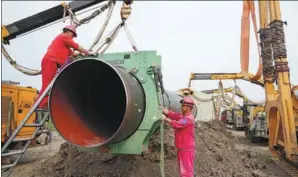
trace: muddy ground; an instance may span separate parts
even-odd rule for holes
[[[156,177],[160,176],[159,161],[159,152],[160,146],[158,132],[152,139],[149,147],[150,151],[141,155],[120,155],[118,156],[105,153],[93,153],[79,152],[74,148],[69,146],[57,135],[54,136],[54,140],[50,145],[41,147],[33,148],[27,151],[23,157],[20,164],[14,170],[12,176],[15,177],[28,177],[87,177]],[[229,130],[220,122],[209,122],[205,123],[200,123],[196,129],[196,150],[195,177],[287,177],[288,175],[272,161],[266,144],[252,144],[244,138],[244,132],[234,131]],[[177,159],[173,141],[173,134],[172,129],[168,127],[165,134],[165,165],[166,177],[178,177]],[[60,147],[63,142],[64,144]]]

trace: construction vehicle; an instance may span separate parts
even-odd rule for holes
[[[241,109],[241,106],[235,103],[234,104],[230,106],[228,105],[224,106],[228,108],[226,108],[223,110],[222,115],[222,121],[223,121],[228,124],[233,126],[233,129],[238,130],[243,130],[245,126],[249,126],[249,125],[244,123],[244,119],[245,115],[243,112],[243,106]],[[208,94],[213,94],[217,95],[221,93],[232,93],[242,99],[244,104],[261,104],[257,102],[249,99],[236,84],[235,87],[223,88],[221,88],[222,84],[219,89],[204,90],[201,92]]]
[[[1,100],[2,104],[1,109],[2,109],[1,122],[2,120],[1,129],[1,146],[3,146],[8,140],[26,115],[37,98],[38,90],[34,88],[21,86],[19,82],[9,81],[2,81],[2,87],[1,85],[2,91]],[[47,127],[43,127],[43,131],[39,131],[37,135],[33,138],[29,146],[30,147],[34,147],[42,145],[37,139],[41,134],[46,133],[47,135],[44,141],[47,144],[50,140],[50,131]],[[26,139],[31,137],[33,133],[36,129],[35,127],[23,127],[16,136],[16,139]],[[22,146],[22,141],[17,141],[10,144],[10,149],[17,149]],[[32,124],[38,120],[38,116],[35,112],[29,118],[27,123]],[[6,162],[10,161],[10,158],[6,158]]]
[[[235,91],[235,93],[234,94],[243,99],[243,106],[241,106],[241,109],[237,107],[226,108],[222,113],[222,117],[224,118],[224,122],[230,125],[233,125],[233,129],[242,130],[246,131],[245,132],[245,136],[253,142],[260,142],[260,141],[268,139],[268,129],[264,130],[259,127],[268,127],[267,125],[268,121],[258,121],[259,120],[257,116],[258,111],[259,112],[263,112],[264,110],[264,103],[262,102],[258,102],[251,100],[242,92],[240,88],[236,85],[235,87],[231,87],[222,89],[218,89],[204,90],[201,92],[211,94],[209,93],[218,94],[221,92],[228,93],[226,92],[231,92]],[[257,120],[258,125],[254,127],[254,131],[250,131],[249,135],[248,132],[253,123],[254,118],[257,118]],[[240,120],[239,118],[234,118],[236,117],[233,112],[237,112],[239,114],[237,115],[242,115]],[[267,120],[266,117],[265,120]],[[238,121],[238,123],[235,122]],[[231,112],[233,113],[228,113]]]
[[[232,129],[239,130],[243,130],[245,125],[243,121],[243,113],[242,109],[238,108],[233,108],[231,109],[224,109],[221,114],[221,121],[222,121],[227,124],[232,126]]]
[[[232,129],[239,130],[243,130],[245,125],[243,121],[243,113],[241,109],[237,108],[232,108],[234,109],[224,109],[221,114],[221,120],[225,123],[232,126]]]
[[[42,98],[50,91],[49,110],[54,124],[60,134],[71,144],[90,150],[98,151],[100,147],[107,146],[112,153],[138,154],[147,149],[149,139],[161,123],[157,119],[162,116],[158,105],[165,103],[174,110],[179,104],[176,99],[168,97],[162,86],[160,69],[161,65],[161,56],[157,55],[155,51],[143,51],[141,52],[133,52],[104,54],[94,57],[78,57],[76,61],[67,66],[53,81],[32,107],[22,123],[17,128],[8,140],[13,140],[22,126],[28,126],[26,122],[34,111]],[[296,93],[297,87],[291,92],[288,68],[284,43],[283,28],[280,19],[279,1],[270,1],[271,23],[272,36],[280,40],[267,41],[263,34],[268,31],[267,14],[267,1],[260,1],[261,36],[262,52],[271,50],[271,43],[274,51],[262,54],[264,62],[264,82],[255,75],[251,76],[245,72],[229,74],[238,79],[243,79],[264,86],[266,94],[266,112],[270,123],[269,129],[270,133],[269,144],[271,151],[284,153],[286,159],[297,162],[297,149],[296,122],[298,103],[297,96],[292,95]],[[6,26],[2,26],[2,44],[8,44],[10,40],[18,36],[63,18],[65,9],[69,12],[65,14],[73,17],[75,12],[104,1],[75,1],[66,6],[62,4],[35,15]],[[124,26],[125,16],[130,14],[130,7],[131,1],[126,1],[122,12],[122,20],[117,29]],[[90,18],[78,21],[78,25],[85,24],[101,11],[97,11]],[[272,71],[276,71],[278,91],[273,86],[275,80],[272,76]],[[274,53],[276,67],[270,64],[272,56],[266,58],[270,53]],[[41,123],[29,126],[40,127],[48,117],[44,116]],[[6,143],[2,149],[2,156],[9,154],[4,152],[10,143]],[[114,105],[117,111],[111,111],[107,105]],[[17,161],[10,165],[1,167],[7,169],[16,165]],[[87,85],[98,89],[93,91],[87,90]],[[100,9],[109,8],[112,3],[108,3]],[[243,1],[244,5],[255,3],[252,1]],[[26,145],[20,154],[18,160],[27,148]],[[2,45],[2,51],[7,58],[7,53]],[[86,100],[86,93],[90,94],[90,100]],[[107,38],[108,44],[115,38]],[[107,112],[115,114],[107,117]],[[30,143],[31,139],[21,139]],[[108,101],[117,99],[117,103]],[[99,93],[118,93],[116,94],[101,94]],[[78,111],[72,111],[74,106]],[[104,113],[98,116],[98,111]],[[63,84],[68,82],[68,87]],[[113,122],[110,117],[114,117]],[[69,127],[65,127],[66,123]],[[77,99],[70,99],[72,97]]]
[[[226,124],[228,121],[232,121],[231,120],[230,116],[231,117],[230,115],[232,115],[228,112],[231,112],[227,109],[226,109],[222,111],[221,114],[221,121],[225,122]]]
[[[232,110],[232,115],[233,125],[233,129],[238,130],[243,130],[244,126],[243,119],[243,115],[242,117],[243,113],[242,110],[240,108],[236,108]]]
[[[232,112],[234,111],[231,109],[226,109],[222,111],[222,119],[226,124],[233,125],[234,123],[233,116]]]
[[[279,1],[259,1],[260,28],[259,33],[257,31],[254,1],[243,1],[243,11],[241,27],[241,45],[240,50],[241,72],[237,73],[219,73],[215,74],[209,73],[205,73],[201,74],[197,73],[191,73],[189,84],[189,88],[192,80],[199,80],[214,79],[219,80],[230,79],[234,80],[239,79],[243,79],[264,87],[266,97],[265,110],[268,121],[269,133],[269,149],[276,155],[285,159],[295,166],[298,167],[298,148],[297,144],[298,132],[298,105],[297,92],[298,86],[292,86],[290,79],[290,74],[289,70],[283,25],[286,23],[282,21]],[[248,72],[249,54],[249,48],[250,14],[253,21],[254,32],[257,40],[259,56],[259,66],[256,74],[252,75]]]
[[[268,121],[266,114],[264,105],[248,103],[244,103],[242,107],[245,136],[246,137],[251,140],[252,143],[256,142],[267,141],[269,136]]]
[[[2,92],[1,98],[2,104],[2,116],[1,120],[2,122],[1,127],[2,133],[1,140],[1,144],[5,143],[12,133],[16,128],[22,121],[24,117],[29,111],[36,99],[38,94],[38,90],[29,86],[19,86],[20,82],[8,81],[2,81],[2,86],[1,84]],[[23,127],[20,131],[16,136],[16,138],[26,138],[30,137],[36,128],[34,127]],[[29,117],[28,122],[30,124],[38,121],[38,114],[34,113]],[[30,147],[42,145],[37,142],[36,136],[31,142]],[[44,131],[37,134],[39,135],[46,132],[49,134],[49,131]],[[46,139],[47,144],[50,139]],[[12,143],[15,145],[20,143]]]

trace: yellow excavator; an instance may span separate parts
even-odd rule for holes
[[[260,25],[259,34],[257,31],[255,12],[254,1],[243,1],[243,11],[241,27],[241,45],[240,47],[241,73],[191,73],[188,86],[190,87],[192,80],[221,80],[230,79],[234,80],[239,79],[243,79],[261,86],[265,89],[265,94],[266,98],[265,105],[265,111],[268,119],[269,135],[269,148],[274,155],[281,157],[290,162],[293,166],[298,167],[298,148],[297,144],[298,134],[298,86],[292,86],[290,79],[290,72],[287,57],[287,52],[285,42],[284,26],[285,22],[282,21],[279,1],[258,1]],[[250,16],[253,20],[254,30],[257,42],[260,46],[259,53],[260,59],[258,71],[255,75],[249,74],[248,70],[249,52],[249,44]]]

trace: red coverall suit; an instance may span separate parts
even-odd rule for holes
[[[174,128],[175,132],[175,145],[177,149],[178,163],[180,175],[180,177],[193,177],[194,175],[194,168],[195,150],[194,125],[195,123],[194,116],[190,113],[183,115],[181,113],[177,113],[170,110],[169,109],[168,116],[171,120],[171,121],[170,125]]]
[[[47,52],[43,58],[41,63],[42,73],[42,88],[41,88],[39,96],[41,95],[50,83],[55,76],[57,72],[58,68],[65,64],[66,60],[71,56],[73,52],[70,48],[76,49],[80,46],[69,37],[65,35],[61,34],[54,39],[48,48]],[[42,100],[39,106],[39,108],[46,108],[48,103],[48,95],[46,95]]]

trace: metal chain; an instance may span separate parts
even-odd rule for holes
[[[97,10],[96,10],[90,15],[80,20],[79,19],[79,23],[78,27],[79,26],[82,24],[86,24],[88,23],[93,19],[98,16],[107,9],[112,7],[111,6],[115,7],[114,6],[114,5],[113,1],[110,1],[110,2],[102,6]],[[108,19],[110,19],[109,17]]]

